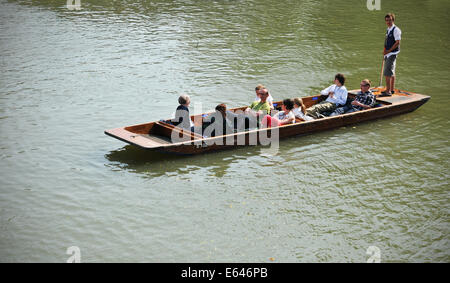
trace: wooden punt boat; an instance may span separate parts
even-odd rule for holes
[[[410,92],[396,89],[394,94],[389,97],[380,97],[381,88],[372,88],[372,92],[376,95],[378,106],[371,109],[308,121],[304,121],[297,119],[296,123],[273,128],[263,128],[238,132],[226,135],[206,138],[200,135],[160,121],[106,130],[105,134],[141,148],[163,152],[187,155],[196,154],[243,146],[265,144],[260,137],[271,137],[275,130],[279,139],[299,135],[303,135],[367,121],[401,114],[413,111],[428,101],[430,96]],[[324,98],[320,95],[302,97],[305,106],[309,107],[319,102]],[[197,126],[201,126],[204,114],[190,116]],[[179,134],[178,136],[184,135],[185,139],[178,142],[172,142],[171,136]],[[229,109],[231,111],[244,110],[247,106]],[[348,91],[350,97],[354,96],[359,90]],[[282,105],[282,101],[274,103]]]

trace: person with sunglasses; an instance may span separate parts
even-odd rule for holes
[[[259,94],[260,90],[265,89],[267,88],[264,85],[260,84],[258,84],[255,88],[256,96],[255,101],[261,101],[261,99]],[[266,102],[267,101],[269,105],[272,110],[274,109],[273,102],[273,98],[269,92]]]
[[[376,102],[376,98],[370,90],[371,82],[367,79],[363,79],[360,84],[361,90],[357,95],[353,101],[351,103],[351,109],[347,111],[346,112],[346,113],[350,113],[367,109],[373,108]]]

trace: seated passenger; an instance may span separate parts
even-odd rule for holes
[[[232,112],[227,111],[227,108],[225,104],[220,104],[215,107],[215,112],[208,116],[203,123],[203,135],[207,136],[212,137],[229,134],[234,133],[234,124],[232,119],[235,117]]]
[[[259,95],[259,91],[262,89],[266,89],[264,85],[260,84],[258,84],[255,88],[256,96],[255,101],[259,101],[261,100]],[[273,98],[269,92],[269,95],[267,99],[267,101],[272,109],[274,109],[273,102]]]
[[[181,95],[178,100],[178,101],[180,105],[176,108],[175,118],[171,120],[172,124],[181,128],[190,130],[194,133],[194,124],[192,120],[191,121],[189,113],[190,97],[187,95]]]
[[[259,101],[254,101],[249,107],[245,109],[246,114],[248,114],[252,116],[257,116],[265,114],[270,114],[271,109],[269,104],[267,101],[269,94],[267,89],[263,88],[258,91],[258,92],[260,99]]]
[[[333,112],[337,107],[345,105],[347,98],[347,90],[344,85],[345,81],[345,78],[343,74],[338,73],[335,76],[334,84],[323,90],[321,92],[322,95],[328,95],[326,100],[312,106],[306,110],[307,115],[314,118],[318,118],[322,117],[324,113],[328,112]]]
[[[296,117],[301,119],[304,121],[314,120],[313,119],[313,118],[309,116],[306,115],[306,107],[303,102],[301,98],[295,98],[294,101],[294,107],[293,112],[295,116]]]
[[[376,98],[375,97],[370,90],[371,82],[367,79],[363,79],[360,84],[361,90],[357,95],[353,102],[351,104],[352,108],[345,113],[350,113],[374,107],[374,106],[376,102]]]
[[[256,101],[260,100],[259,93],[260,90],[264,88],[265,88],[265,86],[261,84],[258,84],[255,88],[256,96],[254,101]]]
[[[295,116],[292,110],[293,110],[294,106],[294,101],[291,99],[285,99],[284,101],[283,99],[282,111],[277,112],[272,118],[270,115],[266,115],[263,119],[262,124],[264,128],[269,127],[275,127],[288,124],[295,123]]]

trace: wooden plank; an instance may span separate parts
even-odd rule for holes
[[[154,145],[165,145],[172,144],[170,138],[156,135],[149,134],[145,135],[143,133],[141,136],[148,139],[153,142]]]

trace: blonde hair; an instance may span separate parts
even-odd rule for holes
[[[190,101],[190,97],[187,95],[180,95],[179,99],[178,100],[179,104],[182,105],[186,104]]]
[[[367,86],[368,84],[370,88],[371,85],[371,81],[369,79],[365,79],[360,82],[362,82],[366,84]]]
[[[303,102],[301,98],[294,98],[294,103],[301,108],[301,110],[305,115],[306,113],[306,107]]]
[[[265,88],[265,86],[261,84],[259,84],[255,87],[255,91],[257,91]]]

